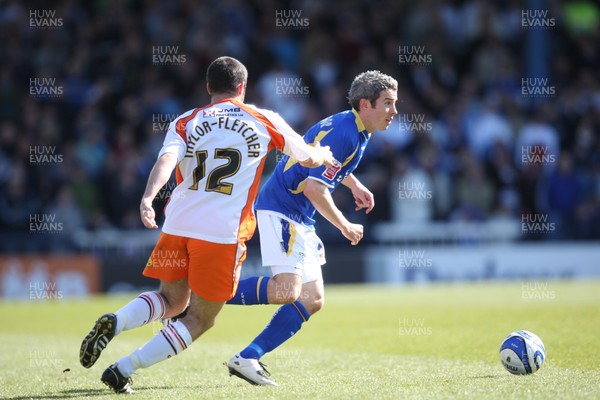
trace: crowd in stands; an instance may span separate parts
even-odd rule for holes
[[[204,77],[207,65],[217,56],[230,55],[243,61],[250,72],[246,102],[278,111],[300,134],[324,117],[349,108],[346,97],[352,78],[364,70],[379,69],[399,81],[398,115],[387,132],[375,132],[356,174],[376,195],[376,208],[368,216],[356,213],[350,192],[341,187],[333,197],[353,221],[366,224],[366,231],[378,222],[483,221],[544,215],[558,227],[543,239],[600,239],[600,7],[593,1],[545,1],[545,12],[534,18],[545,27],[527,26],[524,17],[528,1],[426,0],[415,2],[391,0],[349,0],[345,2],[253,0],[172,1],[112,0],[33,2],[10,0],[0,3],[0,231],[4,237],[28,238],[2,242],[9,249],[49,240],[47,235],[31,235],[31,215],[50,215],[63,224],[62,242],[78,229],[141,229],[139,202],[169,121],[176,115],[209,102]],[[542,70],[546,79],[531,95],[531,75]],[[420,62],[403,62],[399,55],[420,52]],[[173,185],[167,185],[155,204],[161,209]],[[340,240],[333,230],[324,227],[323,240]],[[530,55],[544,47],[538,60]],[[275,165],[272,156],[267,173]]]

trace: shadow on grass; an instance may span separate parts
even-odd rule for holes
[[[499,374],[495,375],[484,375],[472,376],[468,378],[477,379],[495,379],[500,378],[503,376]]]
[[[1,397],[2,399],[19,400],[40,400],[63,399],[76,399],[97,396],[114,396],[116,393],[106,388],[107,389],[72,389],[59,391],[42,395],[26,395],[15,397]],[[154,386],[150,387],[134,387],[134,391],[137,392],[164,390],[172,390],[176,388],[172,386]],[[178,389],[197,389],[196,387],[190,386],[177,386]]]
[[[49,393],[44,395],[26,395],[17,397],[13,397],[7,398],[13,400],[24,400],[31,399],[35,400],[50,399],[61,399],[82,398],[94,396],[108,395],[112,395],[115,393],[104,389],[71,389],[69,390],[64,390],[53,393]]]

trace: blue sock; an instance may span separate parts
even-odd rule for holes
[[[282,344],[294,335],[301,327],[303,323],[309,320],[310,315],[300,302],[296,302],[284,305],[278,309],[267,326],[253,341],[253,342],[240,353],[241,357],[260,359],[264,354],[273,350]]]
[[[268,304],[267,285],[270,278],[265,276],[260,276],[258,277],[252,277],[242,280],[238,284],[237,291],[233,298],[228,301],[227,304],[245,305]]]

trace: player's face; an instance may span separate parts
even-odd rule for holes
[[[363,121],[368,132],[372,132],[379,129],[380,131],[387,130],[397,112],[395,105],[397,101],[397,93],[390,89],[381,91],[377,99],[374,107],[371,106],[370,102],[366,101],[365,108],[365,117]]]

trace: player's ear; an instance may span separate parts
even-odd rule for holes
[[[369,100],[366,98],[361,98],[359,101],[359,110],[361,110],[371,108],[371,104]]]
[[[207,92],[210,96],[212,93],[210,92],[212,92],[208,83],[206,85]]]
[[[236,90],[238,96],[243,96],[245,93],[246,84],[245,82],[241,82],[238,86]]]

